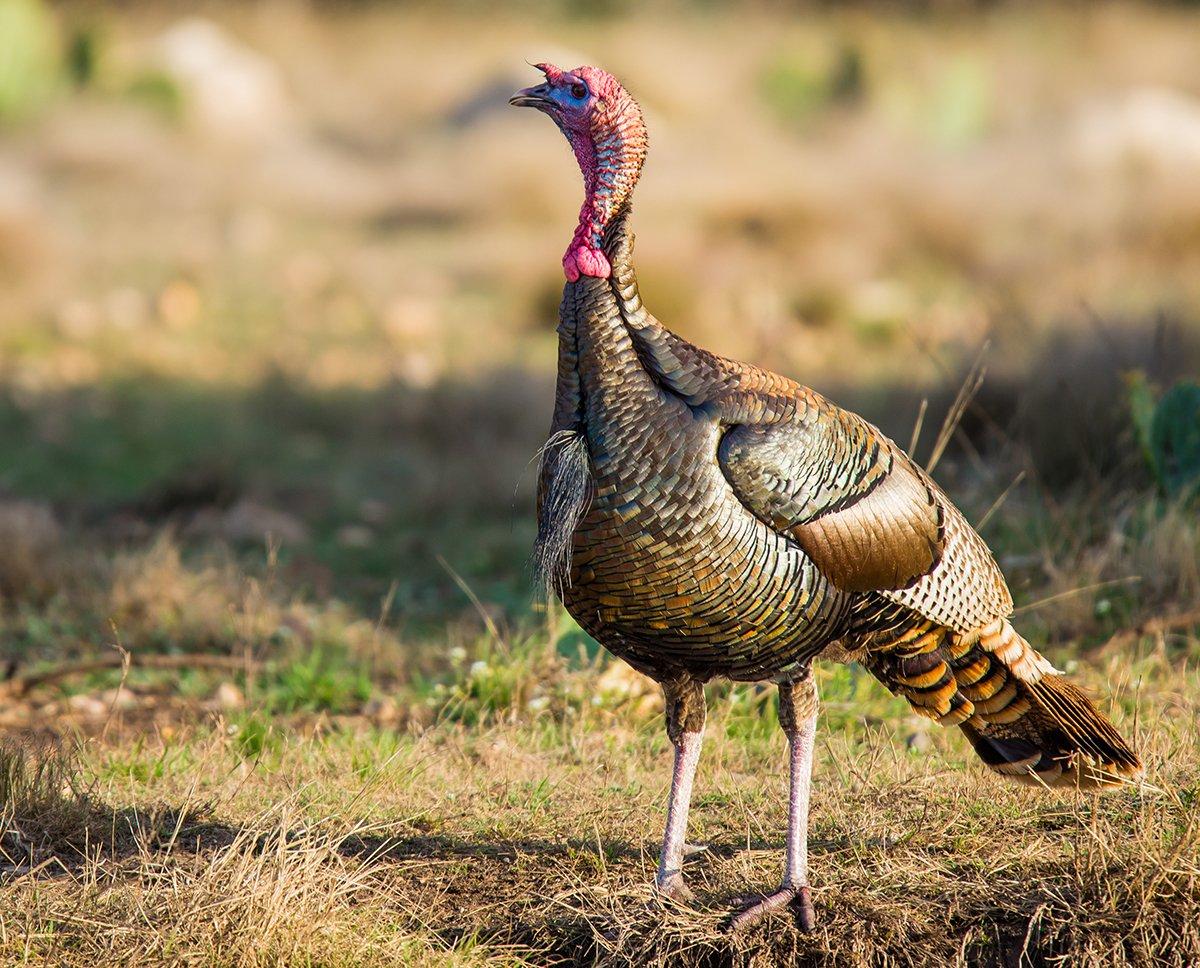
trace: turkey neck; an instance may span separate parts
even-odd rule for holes
[[[579,136],[570,141],[584,179],[585,196],[581,207],[577,224],[568,253],[579,245],[603,251],[613,221],[627,208],[628,198],[640,174],[641,160],[615,131],[597,141]]]
[[[605,236],[604,249],[613,269],[609,278],[586,276],[566,283],[560,309],[558,374],[553,432],[570,429],[592,434],[609,434],[621,429],[644,432],[646,412],[652,408],[680,408],[680,417],[687,408],[679,398],[665,390],[646,363],[645,348],[655,335],[666,331],[643,307],[632,262],[632,234],[628,229],[628,207],[615,216]]]

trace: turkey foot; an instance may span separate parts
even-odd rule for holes
[[[657,900],[667,900],[679,904],[690,904],[694,899],[694,894],[686,884],[681,873],[656,881],[655,888],[655,896]]]
[[[730,919],[729,930],[735,932],[743,930],[773,911],[786,906],[791,909],[800,930],[806,933],[813,931],[815,923],[815,915],[809,885],[797,887],[782,887],[771,895],[756,895],[740,900],[745,906]]]

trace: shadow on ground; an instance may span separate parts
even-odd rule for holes
[[[336,594],[371,610],[395,582],[399,606],[415,620],[436,621],[464,606],[460,589],[436,560],[441,555],[489,601],[514,614],[529,608],[525,564],[532,528],[533,473],[529,463],[546,432],[552,389],[548,375],[504,368],[471,380],[450,379],[424,389],[396,382],[371,389],[320,390],[277,374],[247,389],[146,378],[117,379],[67,392],[34,393],[0,385],[0,493],[47,502],[60,522],[107,547],[140,540],[167,526],[193,546],[215,539],[241,548],[260,561],[267,534],[277,543],[286,581],[320,595]],[[1143,485],[1147,480],[1131,433],[1122,375],[1140,369],[1161,384],[1200,369],[1200,332],[1166,320],[1141,327],[1104,327],[1057,337],[1040,349],[1030,370],[1014,373],[1001,346],[987,356],[993,370],[966,413],[939,475],[953,492],[962,477],[985,477],[992,490],[1008,485],[1014,467],[1028,471],[1032,485],[1060,492],[1079,486]],[[893,385],[825,386],[816,374],[794,374],[845,406],[858,410],[906,446],[923,399],[930,403],[917,456],[925,459],[964,376],[949,371],[939,386],[911,386],[900,373]]]

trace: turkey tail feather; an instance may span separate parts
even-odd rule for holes
[[[1141,776],[1142,767],[1138,756],[1110,722],[1078,687],[1059,675],[1046,675],[1029,689],[1033,706],[1029,716],[1017,723],[1029,727],[1016,736],[990,735],[965,722],[962,727],[979,755],[997,772],[1022,780],[1051,786],[1094,787],[1118,785]],[[1012,748],[1014,741],[1027,747],[1032,746],[1037,754],[1036,761],[1022,764],[1021,750]],[[1001,763],[988,762],[998,756]]]
[[[911,628],[890,641],[872,643],[863,659],[868,668],[895,693],[904,696],[917,712],[946,725],[959,725],[986,766],[1004,776],[1038,785],[1086,788],[1117,785],[1139,777],[1143,769],[1136,753],[1083,691],[1068,681],[1005,620],[999,620],[978,633],[966,636],[931,624]]]

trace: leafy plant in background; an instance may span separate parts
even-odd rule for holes
[[[998,95],[992,68],[985,59],[969,52],[943,59],[927,70],[900,70],[897,64],[880,70],[875,95],[881,113],[900,130],[921,138],[937,148],[952,151],[968,148],[987,135],[993,118],[994,104]]]
[[[37,0],[0,0],[0,123],[21,119],[30,115],[49,98],[59,80],[59,47],[55,23],[45,6]]]
[[[81,26],[73,30],[66,46],[64,61],[65,72],[74,86],[80,89],[90,86],[98,74],[102,45],[98,28],[92,25]]]
[[[853,105],[863,99],[866,81],[862,56],[858,48],[845,44],[831,57],[814,56],[807,52],[791,51],[775,59],[766,69],[762,77],[760,87],[764,100],[783,120],[793,122],[806,120],[827,108],[838,105]]]
[[[263,699],[268,710],[288,713],[303,711],[340,713],[358,709],[370,697],[372,684],[366,669],[354,663],[331,647],[317,647],[302,659],[283,665],[277,670],[275,679],[267,684]]]
[[[940,145],[951,149],[967,147],[985,134],[989,120],[991,96],[989,77],[985,66],[976,59],[964,56],[953,60],[944,67],[942,76],[931,94],[931,100],[926,112],[926,125],[930,135]]]
[[[1181,380],[1156,399],[1155,390],[1139,370],[1128,377],[1128,394],[1134,428],[1146,462],[1164,494],[1173,499],[1189,500],[1200,496],[1200,384],[1189,380]]]
[[[168,74],[159,70],[147,69],[139,72],[129,81],[125,89],[125,94],[130,100],[140,104],[156,112],[168,121],[177,121],[182,117],[184,110],[184,95],[178,84]]]

